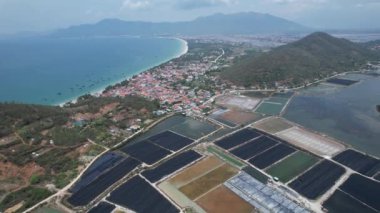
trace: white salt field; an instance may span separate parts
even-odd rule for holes
[[[367,75],[351,74],[343,77],[346,79],[360,80],[360,82],[347,87],[333,85],[324,83],[303,90],[297,95],[293,99],[286,110],[284,117],[307,128],[320,132],[337,139],[361,151],[380,157],[380,113],[376,110],[376,106],[380,104],[380,78]]]

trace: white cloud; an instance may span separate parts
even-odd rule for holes
[[[326,0],[269,0],[270,2],[279,3],[285,4],[288,3],[305,3],[309,4],[316,3],[324,3],[328,1]]]
[[[230,5],[238,2],[238,0],[180,0],[177,2],[177,6],[182,9],[197,9],[201,8],[217,6],[226,5]]]
[[[122,4],[122,9],[140,9],[148,7],[150,5],[150,1],[146,0],[125,0]]]
[[[220,12],[225,13],[252,11],[271,14],[292,20],[308,26],[335,28],[339,27],[350,28],[380,28],[380,12],[380,0],[107,0],[84,0],[76,1],[72,0],[66,1],[38,0],[0,0],[0,33],[11,33],[21,31],[41,31],[48,30],[86,23],[93,23],[106,18],[118,18],[126,20],[161,21],[178,21],[191,20],[197,17],[209,15]]]

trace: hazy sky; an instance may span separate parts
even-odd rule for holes
[[[245,11],[251,11],[267,13],[289,19],[308,26],[318,28],[380,28],[380,0],[0,0],[0,33],[12,33],[22,31],[42,31],[65,27],[85,23],[93,23],[105,18],[119,18],[125,20],[168,21],[190,20],[199,16],[203,16],[219,12],[226,13],[231,13]]]

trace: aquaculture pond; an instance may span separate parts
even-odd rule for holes
[[[376,110],[376,106],[380,104],[380,78],[368,75],[351,74],[343,77],[346,79],[359,80],[359,82],[348,86],[338,86],[334,84],[323,83],[300,91],[292,100],[286,110],[284,117],[292,121],[300,124],[306,127],[326,134],[342,141],[361,151],[380,157],[380,113]]]
[[[180,135],[196,140],[218,129],[218,127],[211,124],[207,122],[203,121],[196,120],[192,118],[181,115],[175,115],[164,120],[153,127],[143,134],[137,137],[129,142],[132,143],[138,142],[158,134],[169,130]]]
[[[272,166],[265,171],[273,177],[277,177],[280,181],[285,183],[289,181],[306,170],[314,165],[318,160],[319,159],[311,155],[301,151],[299,151],[280,162]]]

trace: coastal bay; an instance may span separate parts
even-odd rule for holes
[[[127,37],[95,37],[91,38],[39,38],[17,39],[0,39],[0,102],[16,102],[51,105],[57,105],[73,100],[82,95],[89,93],[98,93],[108,86],[125,80],[146,70],[180,56],[187,52],[187,44],[184,40],[169,38]]]
[[[342,78],[360,81],[360,82],[347,87],[330,84],[325,83],[302,90],[299,94],[295,96],[289,105],[284,116],[287,119],[306,127],[325,134],[342,141],[363,152],[371,154],[378,157],[380,156],[380,145],[377,140],[380,136],[380,118],[376,109],[376,105],[380,100],[378,95],[380,78],[368,75],[352,74],[348,74]]]

